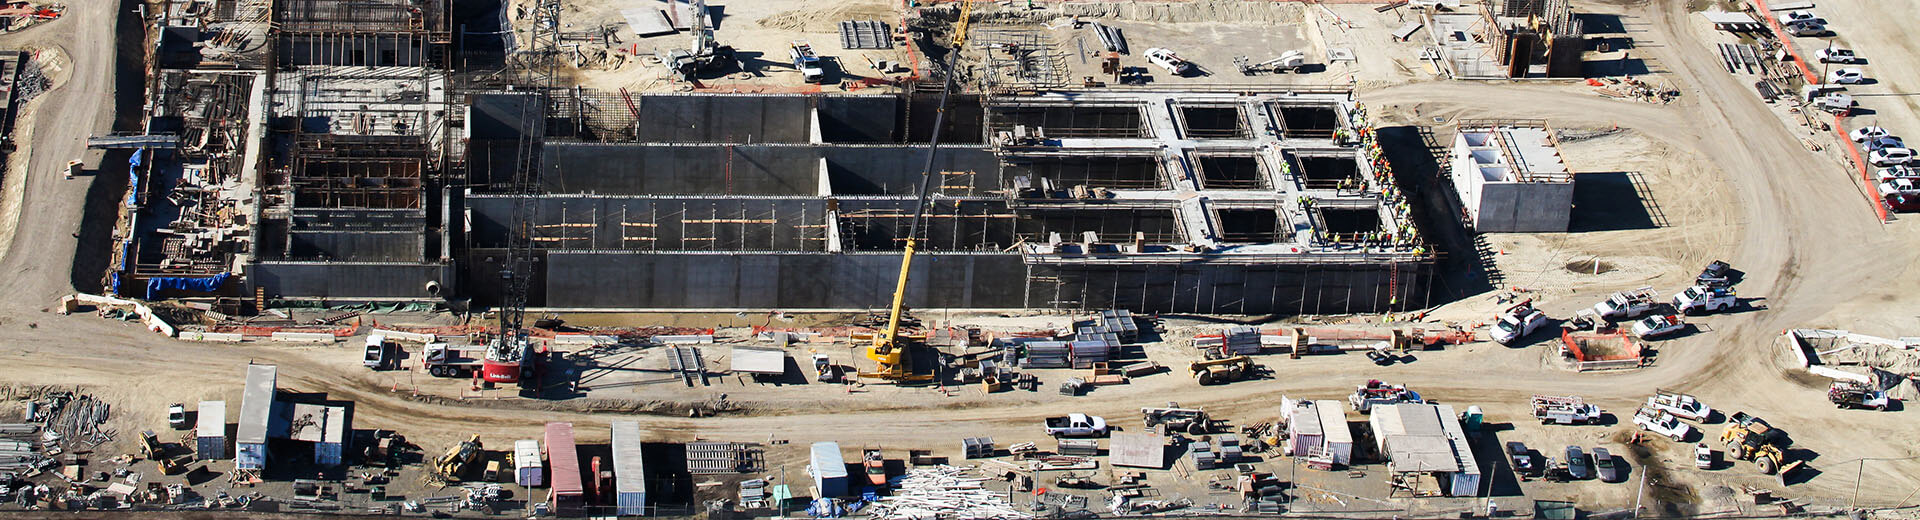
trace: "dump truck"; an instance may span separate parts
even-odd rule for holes
[[[1531,400],[1533,415],[1544,424],[1589,424],[1598,420],[1604,412],[1596,405],[1587,403],[1579,396],[1560,396],[1534,395]]]
[[[1786,473],[1799,466],[1802,462],[1786,463],[1786,451],[1792,442],[1784,431],[1773,427],[1760,418],[1738,411],[1733,415],[1720,439],[1726,449],[1728,457],[1734,460],[1752,460],[1763,474]]]
[[[1737,299],[1735,289],[1726,286],[1696,285],[1688,288],[1675,295],[1672,300],[1672,304],[1676,312],[1689,315],[1697,315],[1731,309],[1737,305]]]
[[[423,366],[430,375],[438,377],[469,377],[483,370],[487,348],[475,346],[464,347],[454,346],[444,343],[429,343],[424,347]]]
[[[1842,381],[1835,381],[1831,384],[1827,394],[1829,401],[1833,403],[1839,408],[1855,408],[1870,409],[1882,411],[1886,410],[1889,404],[1889,398],[1885,392],[1856,381]]]
[[[1191,375],[1197,379],[1200,385],[1208,385],[1238,381],[1252,376],[1258,365],[1254,364],[1248,356],[1241,355],[1219,359],[1193,362],[1190,366]]]
[[[1489,335],[1494,341],[1503,345],[1509,345],[1531,334],[1546,325],[1549,320],[1545,314],[1533,307],[1530,298],[1512,306],[1500,313],[1488,328]]]
[[[482,445],[479,434],[475,434],[470,439],[452,447],[443,455],[434,461],[433,471],[441,478],[449,481],[458,480],[471,469],[472,464],[477,462],[482,453]]]
[[[1355,392],[1349,396],[1348,401],[1353,409],[1364,414],[1369,413],[1374,406],[1406,403],[1423,403],[1422,398],[1418,393],[1407,389],[1405,386],[1388,384],[1378,380],[1369,380],[1366,384],[1358,386]]]
[[[1712,413],[1711,409],[1692,395],[1656,389],[1656,394],[1647,399],[1646,405],[1660,411],[1666,412],[1683,419],[1704,422],[1710,419]]]
[[[1656,312],[1660,309],[1661,303],[1657,298],[1657,292],[1650,287],[1643,287],[1637,289],[1615,293],[1605,300],[1595,304],[1592,308],[1601,318],[1615,322],[1631,320]]]
[[[1159,428],[1168,433],[1180,432],[1196,436],[1222,432],[1223,421],[1214,420],[1203,409],[1191,409],[1179,407],[1178,403],[1168,403],[1168,407],[1160,408],[1145,407],[1141,409],[1144,420],[1144,426],[1149,429]]]
[[[1046,418],[1044,422],[1045,434],[1056,437],[1094,437],[1103,436],[1108,433],[1108,426],[1104,418],[1080,413],[1072,413],[1067,416]]]

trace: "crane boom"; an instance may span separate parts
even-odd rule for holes
[[[876,336],[867,356],[879,365],[873,376],[900,381],[916,379],[904,361],[905,345],[901,344],[900,326],[911,267],[918,244],[918,236],[925,218],[933,181],[935,163],[946,112],[954,86],[950,61],[943,64],[943,88],[917,191],[915,206],[903,250],[901,264],[889,310],[887,325],[883,333]]]

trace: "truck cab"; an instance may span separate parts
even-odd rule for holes
[[[1104,436],[1108,431],[1108,426],[1103,417],[1091,416],[1081,413],[1072,413],[1067,416],[1061,417],[1051,417],[1045,419],[1045,430],[1047,434],[1056,437],[1091,437]]]
[[[1674,296],[1672,303],[1676,311],[1683,314],[1696,315],[1720,311],[1734,308],[1738,302],[1734,288],[1722,286],[1696,285],[1684,290]]]
[[[391,353],[395,345],[389,343],[383,335],[374,334],[367,337],[366,342],[365,354],[363,363],[367,368],[375,370],[384,370],[391,361]]]

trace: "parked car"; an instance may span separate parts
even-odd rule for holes
[[[1811,10],[1795,10],[1786,12],[1779,15],[1779,21],[1783,24],[1788,24],[1819,21],[1819,18]]]
[[[1829,47],[1817,50],[1815,54],[1817,58],[1820,62],[1831,63],[1854,64],[1864,61],[1850,49]]]
[[[1565,464],[1567,475],[1571,480],[1584,480],[1592,477],[1592,472],[1585,455],[1580,447],[1576,446],[1567,446],[1565,451],[1566,455],[1566,460]]]
[[[1864,72],[1861,68],[1847,67],[1829,71],[1827,76],[1826,83],[1835,84],[1858,84],[1865,80]]]
[[[1597,476],[1601,482],[1614,483],[1625,481],[1620,467],[1620,464],[1616,463],[1610,452],[1603,447],[1596,447],[1591,451]]]
[[[1539,473],[1539,466],[1534,463],[1532,451],[1521,442],[1514,441],[1505,443],[1506,452],[1515,472],[1522,475],[1533,475]]]
[[[1714,452],[1706,442],[1701,442],[1696,445],[1694,459],[1696,468],[1706,470],[1712,469],[1715,465]]]
[[[1849,133],[1849,137],[1857,143],[1864,143],[1870,140],[1891,135],[1890,132],[1882,127],[1874,126],[1867,126],[1853,130]]]
[[[1905,148],[1903,141],[1897,137],[1889,135],[1873,139],[1864,143],[1868,151],[1874,151],[1891,148]]]
[[[1785,30],[1791,35],[1795,36],[1810,37],[1827,35],[1832,33],[1823,24],[1817,21],[1798,21],[1790,23],[1784,24]]]
[[[1887,148],[1869,152],[1868,159],[1871,164],[1878,167],[1884,167],[1907,164],[1914,159],[1913,149],[1901,147],[1902,148]]]
[[[1711,286],[1727,286],[1737,283],[1741,275],[1739,271],[1735,270],[1727,262],[1716,260],[1707,265],[1696,278],[1695,284]]]

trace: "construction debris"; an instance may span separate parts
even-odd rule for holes
[[[892,520],[905,519],[917,520],[938,518],[949,520],[1021,519],[1034,518],[1031,514],[1019,510],[1007,501],[1004,494],[986,489],[983,484],[992,479],[968,476],[974,469],[943,465],[933,467],[915,468],[899,481],[896,492],[875,502],[865,513],[872,518]]]

